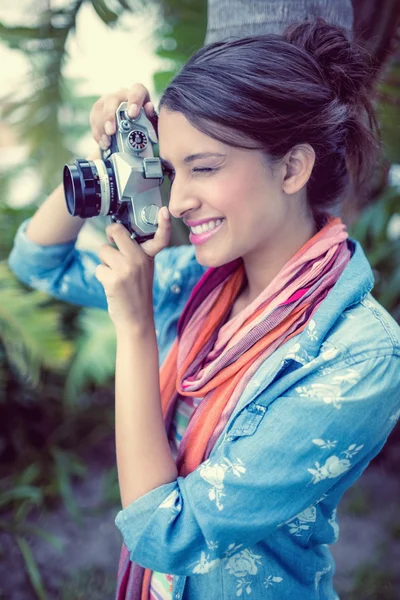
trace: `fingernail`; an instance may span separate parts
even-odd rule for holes
[[[138,105],[135,103],[134,103],[130,105],[128,109],[128,115],[132,118],[136,116],[137,116],[138,109]]]
[[[110,139],[109,138],[107,135],[102,135],[99,144],[101,148],[101,149],[105,150],[109,147],[110,143]]]
[[[112,123],[113,122],[107,121],[104,127],[106,134],[111,135],[113,135],[114,131],[114,127]]]
[[[164,218],[166,221],[170,221],[170,215],[169,211],[167,207],[163,207],[162,210],[162,214]]]

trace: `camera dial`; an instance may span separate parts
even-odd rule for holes
[[[127,140],[129,147],[136,152],[141,152],[147,147],[148,141],[146,134],[142,130],[135,129],[129,133]]]

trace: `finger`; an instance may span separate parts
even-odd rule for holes
[[[150,118],[155,116],[155,111],[154,104],[151,102],[147,102],[144,106],[144,108],[146,115]]]
[[[90,124],[93,137],[98,144],[100,144],[101,138],[104,133],[103,120],[102,121],[103,107],[103,102],[104,100],[103,97],[95,102],[90,112],[89,119]]]
[[[121,102],[126,101],[128,93],[128,88],[120,88],[117,93],[104,96],[102,120],[103,120],[103,134],[109,136],[113,135],[116,131],[116,112]]]
[[[170,214],[167,207],[165,206],[159,210],[158,217],[158,227],[154,236],[152,239],[148,240],[141,244],[141,249],[150,257],[154,258],[163,248],[167,247],[170,241],[171,237],[172,228]]]
[[[140,248],[138,243],[136,241],[132,240],[128,231],[124,225],[116,223],[114,223],[106,227],[106,233],[107,237],[111,243],[115,243],[118,249],[124,256],[129,258],[141,256]]]
[[[127,102],[128,102],[127,110],[128,114],[131,118],[137,117],[142,106],[143,106],[148,102],[150,102],[150,95],[148,90],[143,84],[139,83],[134,83],[129,90]]]
[[[95,272],[95,276],[98,280],[103,285],[107,282],[111,271],[109,267],[105,265],[101,264],[96,267]]]
[[[125,258],[121,256],[121,252],[117,249],[107,244],[103,244],[98,250],[98,255],[103,264],[113,270],[119,270],[121,266],[121,262]]]

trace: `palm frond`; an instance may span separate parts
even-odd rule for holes
[[[64,400],[66,407],[71,408],[76,405],[78,396],[89,383],[100,385],[106,384],[114,375],[115,369],[116,340],[114,327],[107,313],[98,309],[83,309],[79,317],[79,326],[82,333],[76,342],[77,350],[68,374],[65,387]]]
[[[40,378],[40,369],[43,367],[58,371],[64,370],[73,353],[73,344],[62,337],[60,333],[59,324],[60,317],[59,310],[54,306],[44,306],[50,299],[45,293],[36,291],[32,292],[24,291],[22,285],[18,283],[5,261],[0,263],[0,340],[5,350],[8,359],[22,379],[32,385],[38,385]]]

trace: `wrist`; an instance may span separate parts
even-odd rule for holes
[[[117,340],[122,340],[126,339],[131,340],[137,340],[142,341],[146,339],[156,338],[154,320],[138,323],[130,323],[116,324],[115,328]]]

